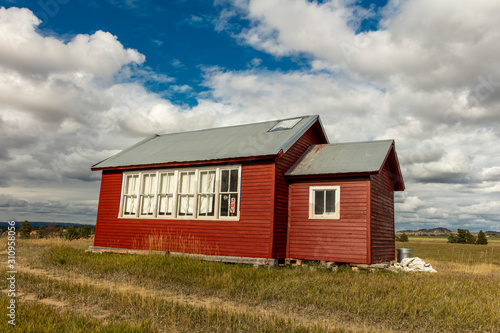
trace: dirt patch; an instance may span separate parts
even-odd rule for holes
[[[104,310],[97,306],[85,306],[75,309],[67,302],[60,300],[52,298],[39,298],[36,294],[30,293],[17,293],[16,299],[21,302],[35,302],[54,307],[59,310],[69,310],[79,314],[93,318],[101,321],[105,320],[113,314],[110,311]],[[7,294],[8,292],[7,288],[0,291],[1,292]]]
[[[66,302],[51,298],[38,298],[36,294],[28,293],[27,294],[21,293],[17,293],[17,295],[16,299],[22,302],[38,302],[47,305],[55,307],[60,308],[68,307],[70,305]],[[4,289],[0,292],[7,294],[9,290],[5,289]]]

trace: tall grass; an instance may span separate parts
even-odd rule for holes
[[[134,248],[147,249],[153,252],[158,251],[169,252],[192,253],[207,255],[219,255],[218,251],[218,247],[210,244],[205,240],[199,237],[190,234],[186,235],[173,233],[170,229],[163,233],[154,232],[145,239],[139,247],[135,244]]]

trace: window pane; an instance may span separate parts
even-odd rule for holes
[[[220,191],[223,192],[228,192],[229,186],[229,170],[222,170],[221,173],[221,187]]]
[[[214,201],[215,195],[211,194],[213,195],[200,195],[199,200],[199,215],[202,216],[214,216]]]
[[[124,215],[135,215],[135,196],[126,195],[125,197],[124,195],[124,204],[123,202],[124,210]]]
[[[194,206],[193,208],[194,202],[194,196],[189,196],[188,199],[188,210],[187,214],[189,215],[193,215],[194,209],[193,210]]]
[[[180,184],[179,193],[188,193],[189,185],[189,178],[188,174],[184,173],[181,173],[180,178]]]
[[[326,191],[314,191],[315,195],[315,200],[314,211],[316,215],[322,215],[324,212],[324,192]]]
[[[232,194],[230,195],[229,210],[229,216],[237,216],[238,208],[238,198],[237,194]]]
[[[194,197],[191,195],[180,195],[179,198],[179,215],[184,216],[193,214],[193,209]]]
[[[193,172],[183,172],[185,173],[181,173],[180,180],[180,185],[179,192],[184,194],[193,193],[194,193],[194,179],[195,173]]]
[[[230,192],[237,192],[238,184],[238,170],[231,170],[230,179]]]
[[[326,193],[326,197],[325,201],[326,203],[325,208],[325,212],[328,213],[334,213],[335,211],[335,190],[327,190]]]
[[[230,195],[228,194],[221,194],[220,203],[220,216],[229,216],[229,207]]]
[[[160,174],[160,185],[158,191],[158,193],[167,193],[168,191],[168,174]]]
[[[126,177],[126,181],[125,188],[124,190],[125,194],[135,194],[137,189],[138,177],[138,175],[130,175]]]
[[[153,215],[153,203],[154,197],[152,196],[144,196],[142,197],[141,208],[141,215]]]
[[[220,206],[220,216],[228,217],[229,216],[238,216],[238,195],[236,194],[223,194],[221,195]]]
[[[173,197],[170,195],[161,195],[159,198],[159,215],[171,215],[172,211],[172,209]]]
[[[206,216],[206,215],[208,208],[208,200],[207,195],[200,195],[199,198],[199,215],[202,216]]]
[[[142,194],[154,194],[154,188],[156,179],[156,175],[154,174],[145,174],[143,178]]]
[[[200,192],[203,193],[214,193],[215,191],[215,171],[208,171],[206,172],[200,172]]]
[[[169,193],[173,193],[175,184],[173,182],[174,175],[173,173],[169,173],[167,174],[161,174],[160,177],[160,184],[159,193],[163,193],[164,194]]]

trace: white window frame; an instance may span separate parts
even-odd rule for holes
[[[231,173],[232,170],[235,170],[235,168],[229,168],[225,167],[227,168],[221,168],[218,173],[219,177],[219,181],[221,181],[222,170],[223,171],[229,171],[228,188],[228,190],[223,192],[220,189],[220,184],[219,182],[217,195],[218,201],[218,214],[220,214],[221,206],[222,206],[222,202],[221,198],[223,194],[229,195],[230,196],[236,194],[236,212],[239,212],[241,203],[240,200],[241,195],[240,194],[241,172],[241,168],[239,171],[238,169],[237,187],[237,191],[231,191],[230,185]],[[223,216],[223,218],[234,218],[231,216]],[[231,199],[229,202],[229,208],[231,204]]]
[[[138,212],[139,217],[152,217],[157,214],[157,204],[156,202],[157,198],[157,194],[158,172],[145,172],[140,175],[139,180],[139,198],[138,205],[139,203]],[[151,214],[147,213],[143,215],[144,206],[143,208],[144,202],[144,197],[149,197],[153,205]],[[152,185],[152,191],[145,193],[144,188],[145,186],[144,181],[147,176],[154,177],[154,182]]]
[[[179,171],[178,172],[178,180],[176,188],[176,192],[177,200],[176,210],[177,218],[182,219],[194,219],[197,214],[196,208],[197,204],[197,193],[198,179],[199,173],[197,169],[194,170],[190,169],[184,169]],[[183,173],[188,174],[194,174],[193,183],[188,186],[193,188],[193,192],[188,191],[187,193],[181,192],[181,182]],[[189,206],[188,209],[188,213],[185,213],[185,215],[181,215],[181,210],[182,196],[187,198],[192,197],[192,212],[193,213],[189,214]]]
[[[165,219],[170,218],[176,217],[176,212],[175,210],[177,199],[175,195],[175,189],[177,185],[177,174],[171,170],[170,172],[162,170],[158,172],[157,189],[157,196],[155,200],[156,207],[155,208],[156,217]],[[165,211],[165,214],[160,214],[160,202],[163,198],[168,201],[171,200],[172,202],[172,209],[169,216]],[[173,186],[169,181],[167,188],[167,192],[161,192],[162,184],[161,185],[163,175],[167,176],[172,175],[172,180]],[[169,192],[170,187],[173,187],[173,191]]]
[[[197,204],[195,208],[200,219],[201,217],[209,218],[217,216],[217,210],[219,206],[217,198],[218,189],[220,192],[220,186],[218,187],[217,177],[220,172],[216,170],[198,170],[198,193]],[[214,175],[213,184],[214,186],[213,191],[209,189],[209,191],[203,191],[203,185],[201,181],[202,177],[202,174],[209,174],[214,171]],[[202,203],[203,202],[202,197],[206,197],[206,205],[204,215],[201,215]],[[213,216],[209,215],[209,209],[211,200],[208,198],[212,197],[213,209]]]
[[[340,219],[340,186],[309,186],[309,219]],[[335,191],[335,211],[331,213],[315,214],[315,208],[316,203],[315,200],[315,192],[320,191],[331,191]]]
[[[148,170],[124,172],[122,178],[122,185],[120,197],[120,204],[118,216],[120,218],[160,219],[167,220],[207,220],[230,221],[239,221],[240,217],[241,195],[241,165],[223,165],[223,166],[188,168]],[[222,170],[234,170],[238,170],[236,216],[220,216],[221,203],[219,199],[221,194],[221,186],[220,182]],[[207,171],[215,171],[215,199],[214,216],[198,216],[200,211],[199,202],[200,195],[204,195],[200,191],[200,174]],[[193,215],[179,215],[180,179],[180,175],[185,172],[195,172],[194,183],[194,190]],[[161,174],[173,173],[174,193],[171,194],[173,199],[172,206],[172,215],[159,215],[160,208],[159,203],[160,195],[164,195],[160,191]],[[143,179],[146,174],[156,174],[154,188],[154,213],[151,215],[141,215],[141,198],[143,187]],[[135,210],[135,214],[129,215],[124,214],[125,194],[126,182],[127,176],[138,175],[138,183],[134,194],[135,200],[134,204]]]
[[[140,178],[142,176],[138,173],[128,173],[123,175],[121,194],[120,205],[120,216],[130,218],[137,217],[138,210],[137,206],[139,202],[140,182]],[[125,190],[127,186],[127,177],[133,177],[137,175],[137,180],[138,182],[135,187],[135,191],[125,194]],[[133,200],[134,214],[125,214],[124,210],[126,205],[126,197]]]

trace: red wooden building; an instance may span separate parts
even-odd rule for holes
[[[405,189],[392,140],[360,143],[330,145],[318,116],[305,116],[290,119],[153,136],[93,166],[92,170],[102,170],[102,179],[93,250],[148,249],[209,255],[213,259],[234,262],[259,263],[274,263],[276,259],[292,258],[355,263],[375,263],[394,259],[394,211],[393,192]]]

